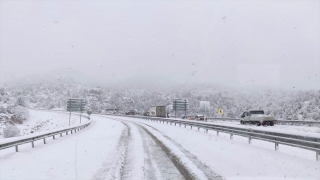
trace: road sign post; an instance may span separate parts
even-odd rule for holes
[[[69,120],[69,125],[70,127],[70,123],[71,113],[73,111],[80,111],[80,125],[81,123],[81,119],[82,113],[85,109],[86,102],[85,99],[77,98],[73,98],[75,99],[68,99],[67,107],[67,111],[70,111]]]
[[[186,118],[189,103],[188,102],[186,99],[174,99],[173,104],[173,109],[175,112],[175,119],[176,117],[176,112],[179,111],[185,111],[185,116]]]
[[[220,114],[224,121],[223,110],[224,109],[219,108],[218,110],[218,114]]]
[[[210,102],[208,101],[200,101],[200,111],[204,113],[204,121],[206,121],[206,113],[209,111],[210,107]]]
[[[70,120],[71,116],[71,112],[70,110],[69,119],[69,127],[70,125]]]

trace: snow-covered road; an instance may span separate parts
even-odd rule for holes
[[[244,180],[263,179],[273,180],[286,179],[298,179],[302,180],[309,179],[320,179],[320,162],[315,162],[315,152],[288,146],[280,146],[280,151],[274,151],[274,144],[267,142],[256,140],[254,140],[252,144],[248,144],[247,138],[236,136],[231,141],[228,134],[221,133],[217,137],[216,132],[210,131],[206,133],[199,131],[195,128],[193,129],[180,127],[172,125],[130,118],[122,118],[130,121],[139,122],[151,126],[150,131],[154,133],[159,131],[164,136],[170,139],[180,146],[213,171],[229,179],[240,179]]]
[[[145,128],[136,123],[120,119],[97,116],[92,117],[93,122],[88,128],[71,135],[56,138],[56,140],[48,139],[46,145],[42,144],[42,141],[36,141],[34,150],[30,144],[20,145],[17,153],[11,148],[0,151],[0,179],[75,179],[150,179],[185,179],[188,177],[200,177],[204,174],[196,168],[190,168],[190,164],[183,164],[180,161],[180,156],[173,153],[169,157],[170,150],[165,151],[162,143]],[[175,163],[171,159],[178,156],[179,158]],[[179,162],[182,166],[176,167]]]
[[[145,129],[138,125],[134,123],[115,118],[109,118],[122,123],[125,127],[119,140],[117,146],[114,150],[113,157],[101,167],[92,179],[160,179],[184,179],[184,178],[167,155],[163,150],[160,145]]]
[[[280,146],[280,151],[274,151],[273,144],[262,141],[254,140],[252,144],[248,144],[246,138],[236,136],[231,141],[228,135],[221,133],[218,137],[215,132],[210,131],[207,133],[193,129],[124,117],[102,116],[95,115],[90,118],[94,121],[88,128],[71,135],[59,137],[55,140],[47,140],[46,146],[40,141],[36,141],[34,150],[30,144],[20,145],[18,154],[11,148],[0,151],[0,179],[99,179],[189,179],[210,179],[251,180],[256,179],[275,180],[286,179],[305,180],[309,179],[320,180],[320,162],[316,162],[314,158],[314,152],[286,146]]]
[[[36,141],[34,150],[29,143],[19,146],[19,152],[17,153],[11,148],[0,151],[0,179],[28,179],[32,180],[37,179],[41,180],[46,179],[91,179],[95,173],[99,170],[104,162],[108,162],[114,153],[114,149],[117,145],[119,139],[124,128],[122,124],[116,121],[107,121],[103,118],[96,117],[91,125],[87,128],[74,134],[56,138],[56,140],[47,140],[47,144],[45,146],[42,141]]]

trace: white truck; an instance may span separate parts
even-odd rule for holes
[[[166,106],[154,106],[150,108],[149,111],[149,116],[156,117],[164,117],[165,119],[166,115]]]
[[[274,126],[275,123],[276,125],[276,119],[272,116],[265,115],[263,110],[252,110],[248,111],[245,111],[241,116],[240,124],[247,124],[247,123],[251,124],[255,124],[259,126],[262,125],[267,125]]]

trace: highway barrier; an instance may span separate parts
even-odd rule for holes
[[[278,123],[276,124],[291,125],[320,125],[320,121],[311,121],[305,120],[307,121],[295,120],[274,120]],[[214,120],[227,121],[233,121],[240,122],[241,119],[237,118],[224,118],[210,117],[206,117],[207,121],[212,122],[216,121]]]
[[[316,160],[319,161],[320,159],[320,137],[311,137],[293,134],[284,133],[268,131],[258,130],[245,128],[228,126],[224,125],[218,125],[210,123],[204,122],[185,120],[180,120],[168,118],[164,118],[143,116],[134,116],[116,115],[125,117],[142,119],[144,120],[157,122],[164,123],[172,125],[178,125],[181,127],[182,124],[186,128],[188,125],[191,129],[194,127],[199,129],[197,130],[203,129],[207,133],[209,129],[217,132],[217,136],[221,132],[230,134],[230,139],[232,139],[234,135],[236,135],[248,138],[248,143],[251,144],[252,139],[261,140],[271,142],[275,144],[275,151],[279,150],[279,144],[287,145],[291,146],[310,150],[316,152]]]
[[[18,140],[10,140],[6,142],[2,143],[0,141],[0,150],[12,147],[15,147],[16,152],[18,152],[18,146],[23,144],[30,143],[31,143],[32,148],[34,148],[34,142],[39,140],[43,140],[43,143],[46,144],[46,138],[53,137],[51,138],[56,139],[56,135],[60,135],[61,138],[63,134],[69,135],[69,131],[71,135],[72,134],[77,132],[87,127],[91,124],[92,121],[90,121],[86,123],[81,125],[70,127],[62,129],[56,131],[40,133],[40,135],[29,135],[25,137],[18,138]]]

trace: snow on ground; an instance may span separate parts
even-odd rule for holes
[[[236,127],[245,128],[249,128],[259,130],[269,131],[287,133],[299,135],[308,136],[320,137],[320,128],[312,126],[312,127],[306,125],[304,126],[284,125],[275,124],[274,126],[259,126],[247,124],[243,125],[240,124],[240,122],[222,121],[215,121],[207,123],[211,123],[219,125],[224,125]]]
[[[30,134],[37,132],[42,132],[61,128],[65,127],[69,127],[69,113],[65,112],[55,112],[43,110],[37,110],[29,109],[29,115],[30,115],[29,119],[23,122],[23,124],[16,124],[15,126],[20,129],[20,136],[22,136]],[[71,115],[70,122],[70,126],[79,125],[80,123],[80,118],[79,113],[74,113],[74,111]],[[82,117],[81,120],[82,125],[83,123],[88,122],[87,118]],[[0,139],[5,137],[1,136],[0,135]]]
[[[121,179],[158,179],[160,180],[165,179],[169,179],[180,180],[184,179],[183,177],[175,166],[170,159],[162,149],[152,138],[148,133],[139,126],[133,123],[125,121],[121,121],[127,127],[128,131],[127,133],[128,135],[125,142],[127,146],[127,151],[125,155],[121,161],[124,161],[124,165],[122,173]],[[112,179],[108,173],[109,172],[104,172],[106,179]],[[116,117],[111,117],[107,118],[103,116],[104,118],[118,121],[119,119]],[[119,147],[118,150],[121,151],[122,147]]]
[[[199,132],[196,128],[192,129],[166,124],[162,124],[158,122],[153,122],[129,118],[122,118],[127,120],[144,123],[152,126],[159,130],[159,131],[179,144],[211,169],[221,174],[228,179],[236,180],[249,179],[266,179],[270,180],[289,179],[315,179],[320,180],[320,162],[315,161],[315,152],[293,147],[280,145],[280,151],[274,151],[274,144],[253,139],[252,144],[248,144],[248,139],[243,137],[235,136],[233,140],[230,140],[228,134],[220,133],[218,137],[214,131],[209,131],[209,133]],[[151,128],[146,126],[151,131],[156,131]]]
[[[159,152],[159,148],[146,133],[132,122],[139,123],[158,138],[174,152],[180,156],[184,162],[192,166],[195,159],[204,164],[207,168],[229,180],[294,180],[306,180],[311,179],[320,180],[320,162],[315,162],[315,152],[288,146],[280,145],[280,151],[274,151],[274,144],[258,140],[252,140],[252,144],[248,144],[248,138],[234,136],[231,141],[228,134],[220,133],[218,137],[214,131],[204,132],[193,129],[170,125],[130,118],[107,116],[95,116],[91,116],[92,124],[88,127],[74,134],[53,139],[47,137],[47,145],[40,140],[35,142],[35,148],[32,148],[30,143],[19,146],[19,152],[15,152],[14,148],[0,150],[0,179],[37,179],[41,180],[52,179],[121,179],[149,179],[145,177],[157,177],[151,179],[169,179],[164,177],[170,177],[166,168],[170,161],[164,161]],[[52,130],[57,127],[53,122],[61,126],[66,125],[65,118],[68,114],[55,112],[33,111],[29,121],[25,123],[34,128],[38,121],[43,122],[52,119],[39,129],[43,131]],[[74,124],[76,124],[79,117],[75,115]],[[199,171],[198,177],[203,176]],[[123,120],[121,122],[112,119]],[[200,170],[195,167],[194,171]],[[195,156],[190,158],[190,154]],[[188,163],[188,158],[192,161]]]
[[[173,176],[178,177],[172,174],[172,169],[166,171],[166,167],[175,167],[168,157],[166,161],[157,152],[160,148],[155,145],[151,138],[142,134],[139,128],[131,123],[124,123],[97,116],[91,116],[93,121],[90,126],[74,134],[64,135],[61,137],[56,136],[56,141],[51,138],[47,138],[47,144],[43,144],[42,140],[36,141],[34,150],[30,143],[19,146],[19,152],[15,152],[15,147],[0,150],[0,179],[37,179],[41,180],[52,179],[92,179],[96,180],[109,179],[150,179],[148,174],[157,174],[158,179],[182,179],[180,178],[169,178]],[[47,117],[55,113],[45,112],[42,117]],[[8,141],[12,138],[7,138],[0,141]],[[12,139],[18,139],[24,137],[16,137]],[[171,166],[167,165],[171,162]],[[162,177],[170,177],[168,178],[160,178]]]
[[[247,124],[243,125],[240,124],[240,122],[225,121],[217,120],[218,121],[213,120],[212,122],[194,121],[198,123],[210,124],[214,124],[218,125],[235,127],[239,128],[248,129],[253,129],[265,131],[292,134],[305,136],[314,137],[320,137],[320,128],[318,127],[301,126],[285,125],[280,125],[276,124],[275,126],[260,126]],[[177,120],[190,122],[190,120],[188,120],[174,119]]]
[[[32,180],[61,179],[91,179],[98,173],[100,168],[105,167],[109,168],[115,153],[118,142],[124,127],[122,124],[116,121],[107,120],[104,118],[94,117],[91,125],[88,127],[76,133],[66,136],[64,133],[63,137],[58,137],[54,140],[48,137],[47,144],[43,144],[41,140],[35,142],[35,148],[31,148],[31,144],[19,145],[19,152],[15,152],[14,148],[11,148],[0,150],[0,179],[28,179]],[[40,116],[41,113],[43,117],[39,119],[47,120],[51,115],[55,115],[55,117],[61,117],[62,121],[64,120],[63,116],[48,112],[39,112],[34,115],[41,117]]]

